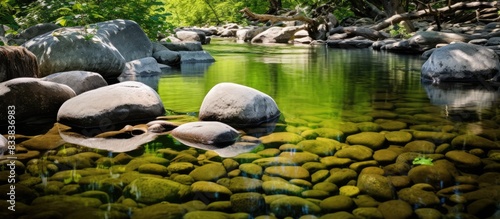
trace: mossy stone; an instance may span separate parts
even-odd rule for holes
[[[385,142],[385,135],[380,133],[372,132],[363,132],[357,134],[351,135],[347,137],[346,142],[352,145],[363,145],[368,147],[372,149],[372,150],[376,150],[381,148]]]
[[[308,179],[310,176],[309,172],[304,168],[300,166],[270,166],[272,167],[268,167],[264,170],[265,174],[272,176],[276,176],[281,177],[287,179]]]
[[[282,218],[290,216],[291,217],[295,217],[303,215],[312,214],[318,214],[321,212],[321,208],[317,205],[312,202],[302,198],[293,196],[283,197],[271,202],[270,207],[271,212],[277,216]]]
[[[351,145],[353,146],[348,146],[344,147],[334,155],[340,158],[348,158],[360,161],[366,160],[372,158],[373,150],[368,147],[360,145]]]
[[[335,152],[341,148],[341,143],[335,140],[330,139],[320,138],[321,139],[310,140],[306,140],[302,141],[297,144],[298,147],[302,148],[303,151],[305,151],[322,156],[330,156],[334,154],[335,154]]]
[[[201,195],[202,197],[207,198],[213,200],[225,200],[231,196],[232,192],[226,187],[213,182],[203,181],[197,181],[191,185],[191,192],[196,196],[197,196]]]
[[[236,212],[242,212],[249,213],[254,215],[258,215],[261,214],[265,212],[266,206],[265,200],[262,194],[253,192],[248,192],[246,193],[241,193],[233,194],[230,198],[231,206],[233,211]]]
[[[319,156],[315,154],[308,152],[283,152],[278,156],[280,157],[284,157],[292,161],[294,165],[301,165],[307,162],[310,162],[319,161]]]
[[[337,195],[325,199],[321,201],[320,206],[322,210],[322,211],[327,212],[348,211],[349,211],[353,208],[354,204],[354,202],[350,197],[342,195]]]
[[[287,182],[281,181],[273,180],[271,181],[266,181],[262,183],[262,189],[264,190],[265,194],[283,194],[296,196],[300,196],[300,195],[304,190],[303,188],[292,184]]]
[[[168,171],[172,173],[179,173],[181,174],[186,173],[190,173],[193,169],[194,171],[195,167],[192,163],[186,162],[172,162],[167,168]]]
[[[258,179],[254,179],[246,177],[239,176],[231,179],[230,180],[229,187],[228,187],[233,193],[246,192],[251,192],[260,191],[262,188],[262,184],[263,184],[262,180]]]
[[[395,144],[404,144],[409,142],[412,138],[413,137],[411,133],[404,131],[391,131],[393,132],[389,132],[385,133],[385,137],[387,140],[388,141]]]
[[[289,143],[292,144],[296,144],[304,139],[303,138],[303,137],[295,133],[287,132],[274,132],[276,133],[272,133],[269,135],[261,137],[260,139],[262,143],[265,146],[269,148],[277,148],[283,144]]]
[[[167,176],[169,173],[169,171],[167,167],[166,166],[154,163],[150,163],[148,164],[144,164],[140,166],[139,165],[138,172],[143,173],[154,174],[163,176]]]
[[[126,198],[130,198],[138,202],[148,204],[152,204],[161,202],[166,201],[174,203],[179,202],[191,195],[191,187],[171,180],[148,177],[142,177],[133,181],[123,189],[123,196]]]
[[[252,178],[260,178],[263,173],[263,168],[260,166],[256,164],[250,163],[245,163],[247,164],[241,164],[239,167],[239,169],[244,177],[245,176]]]

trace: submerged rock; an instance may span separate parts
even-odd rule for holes
[[[280,116],[280,112],[274,100],[268,95],[249,87],[232,83],[219,83],[210,90],[205,97],[200,108],[199,115],[199,119],[203,121],[217,121],[225,123],[236,128],[251,127],[267,122],[275,120]]]
[[[260,140],[251,136],[240,136],[239,132],[230,126],[219,122],[202,121],[200,122],[192,122],[184,124],[172,130],[171,135],[176,139],[185,145],[205,150],[212,150],[222,157],[232,157],[242,153],[248,152],[252,150],[260,144]]]
[[[159,203],[163,201],[174,202],[172,203],[180,202],[191,195],[191,187],[186,185],[181,184],[172,180],[149,177],[142,177],[133,181],[123,189],[123,194],[125,198],[130,198],[136,201],[141,203],[150,204]]]
[[[218,149],[234,144],[239,137],[239,132],[232,127],[220,122],[192,122],[181,125],[171,131],[171,135],[185,145],[191,146],[202,149]]]

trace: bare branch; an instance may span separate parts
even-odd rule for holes
[[[265,22],[270,21],[271,23],[275,23],[279,21],[302,21],[310,25],[314,25],[315,24],[315,20],[304,16],[300,14],[296,14],[291,16],[278,16],[266,14],[256,14],[252,12],[251,12],[249,8],[246,7],[243,9],[239,11],[243,13],[247,16],[252,19],[257,20],[261,22]]]
[[[498,4],[497,0],[492,2],[471,2],[467,3],[461,2],[454,4],[450,6],[446,6],[438,9],[429,10],[427,9],[421,10],[414,12],[410,12],[401,14],[397,14],[390,17],[371,27],[372,29],[376,30],[380,30],[390,26],[395,23],[399,23],[401,21],[405,20],[409,20],[433,15],[436,13],[444,13],[461,9],[466,9],[489,8],[498,8]]]

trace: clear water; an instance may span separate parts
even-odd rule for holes
[[[206,93],[216,84],[222,82],[232,82],[252,87],[272,96],[287,119],[311,116],[327,119],[339,119],[368,113],[378,110],[373,103],[390,102],[401,106],[408,105],[422,109],[428,108],[424,112],[448,119],[457,114],[467,120],[473,118],[477,121],[485,112],[494,113],[499,100],[498,96],[499,92],[493,89],[488,90],[481,85],[455,85],[451,87],[425,85],[420,82],[420,69],[425,60],[417,55],[404,55],[375,51],[371,49],[333,49],[320,46],[260,45],[236,44],[228,40],[215,40],[211,45],[203,46],[217,61],[211,64],[199,64],[195,67],[185,66],[170,71],[159,79],[157,88],[166,108],[177,113],[196,113]],[[397,113],[405,113],[405,107],[401,107]]]

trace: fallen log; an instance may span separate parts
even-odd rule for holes
[[[425,9],[413,12],[410,12],[399,14],[394,15],[386,19],[371,27],[372,29],[377,30],[381,30],[399,22],[405,20],[410,20],[428,16],[432,16],[438,13],[442,13],[441,14],[461,9],[467,9],[490,8],[498,8],[498,4],[497,0],[492,2],[471,2],[467,3],[461,2],[454,4],[453,5],[431,10]]]
[[[250,11],[251,10],[247,7],[243,8],[245,9],[240,10],[241,13],[243,13],[248,17],[254,20],[257,20],[261,22],[265,22],[270,21],[271,23],[275,23],[279,21],[302,21],[310,25],[315,25],[316,21],[313,19],[304,16],[300,14],[297,14],[289,16],[278,16],[266,14],[256,14]]]
[[[346,33],[350,35],[361,36],[368,39],[376,41],[377,40],[382,40],[390,37],[390,35],[384,32],[379,31],[371,29],[372,28],[358,27],[352,26],[350,27],[344,27],[343,30]]]

